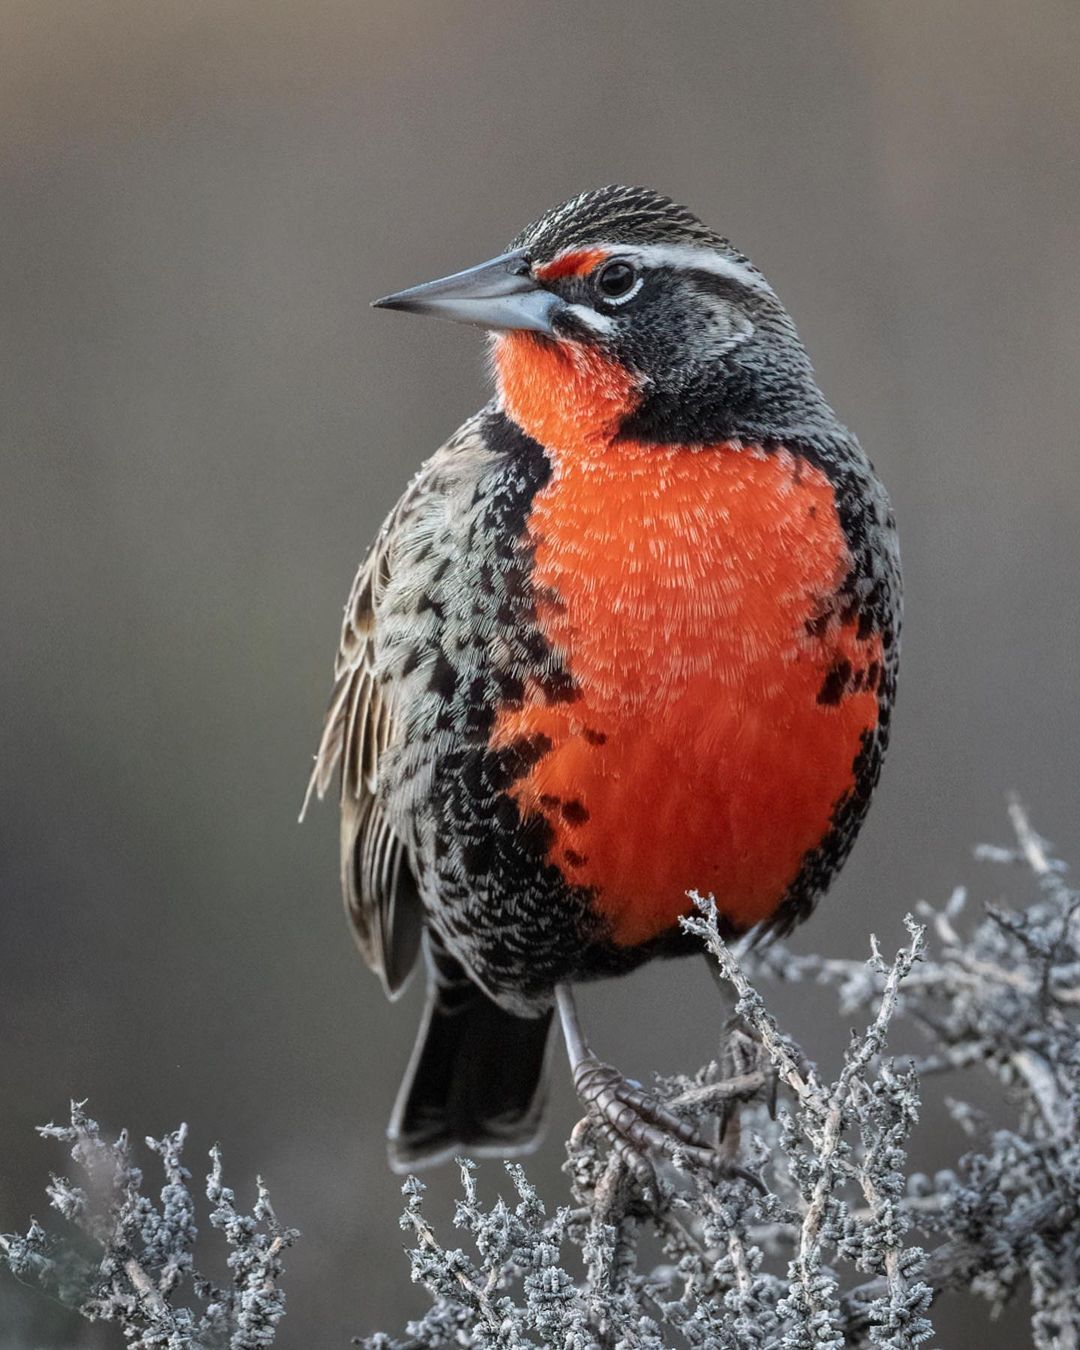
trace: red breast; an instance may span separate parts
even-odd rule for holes
[[[551,826],[550,859],[572,883],[589,888],[617,944],[637,945],[668,929],[688,907],[687,889],[711,890],[730,921],[745,928],[770,917],[799,873],[804,857],[827,835],[834,809],[855,784],[854,765],[865,734],[876,726],[882,646],[879,634],[860,637],[854,620],[844,622],[835,598],[852,565],[832,486],[825,473],[788,449],[729,443],[706,446],[656,445],[618,439],[615,431],[639,399],[639,381],[593,348],[570,350],[517,333],[497,341],[496,365],[506,411],[550,452],[553,475],[534,500],[527,524],[541,629],[570,671],[581,695],[570,703],[549,703],[538,685],[527,690],[523,706],[503,707],[496,720],[492,746],[543,733],[552,747],[512,789],[522,815],[542,814]]]

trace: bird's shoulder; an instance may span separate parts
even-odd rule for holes
[[[346,602],[334,668],[334,682],[311,780],[311,793],[324,798],[340,765],[342,798],[374,790],[379,748],[388,735],[392,690],[376,662],[395,617],[414,607],[407,599],[424,591],[445,564],[437,549],[440,531],[465,515],[477,486],[496,454],[485,433],[494,412],[489,406],[471,417],[420,467],[385,520],[356,573]]]

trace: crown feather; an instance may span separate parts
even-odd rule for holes
[[[638,186],[611,185],[580,194],[554,207],[519,233],[510,245],[511,250],[527,249],[537,262],[549,261],[566,250],[596,243],[633,245],[668,244],[703,247],[717,251],[747,267],[752,267],[748,259],[726,239],[707,227],[687,208],[651,189]]]

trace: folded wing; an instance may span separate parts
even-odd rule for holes
[[[346,609],[335,669],[333,688],[304,806],[314,792],[321,800],[339,770],[341,822],[341,881],[346,910],[364,961],[378,974],[389,997],[399,994],[417,958],[422,928],[422,908],[405,846],[392,829],[377,796],[379,762],[394,734],[393,690],[375,674],[376,622],[380,598],[387,584],[395,525],[408,499],[408,494],[395,510],[356,576]]]

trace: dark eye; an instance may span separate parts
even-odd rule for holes
[[[616,299],[625,296],[634,286],[638,278],[637,270],[629,263],[624,261],[612,261],[602,267],[596,275],[596,286],[601,295],[610,299]]]

